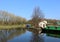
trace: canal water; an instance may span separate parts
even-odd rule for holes
[[[48,33],[40,33],[40,30],[28,29],[13,29],[9,30],[0,30],[0,42],[60,42],[60,34],[56,34]]]

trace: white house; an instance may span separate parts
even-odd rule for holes
[[[45,21],[39,22],[39,27],[44,28],[46,28],[47,21],[43,20]]]

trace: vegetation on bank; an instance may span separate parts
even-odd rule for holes
[[[6,11],[0,11],[0,29],[8,29],[13,28],[24,27],[24,24],[26,24],[26,19],[19,16],[17,16],[13,14]]]
[[[3,29],[10,29],[21,28],[25,28],[26,27],[25,24],[21,24],[23,25],[0,25],[0,30]]]
[[[26,23],[26,19],[19,16],[15,16],[14,14],[4,11],[0,11],[0,25],[17,25],[21,24]]]

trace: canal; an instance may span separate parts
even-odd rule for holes
[[[40,33],[40,30],[28,29],[13,29],[9,30],[0,30],[0,42],[60,42],[60,34],[56,34],[46,33]]]

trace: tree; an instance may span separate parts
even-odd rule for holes
[[[7,24],[12,25],[23,23],[26,22],[26,19],[19,16],[15,16],[14,14],[6,12],[7,11],[0,11],[0,24],[3,25],[9,25]]]
[[[32,20],[32,24],[36,27],[38,27],[38,24],[41,20],[42,19],[44,18],[44,14],[42,12],[39,7],[35,7],[34,11],[33,9]]]

